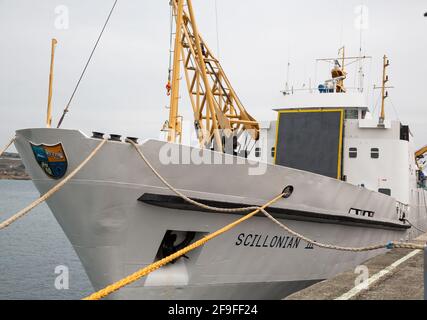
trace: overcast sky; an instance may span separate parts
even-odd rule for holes
[[[272,119],[275,115],[270,109],[280,107],[283,97],[280,92],[284,87],[287,75],[287,62],[291,63],[289,80],[296,87],[329,77],[327,68],[318,65],[316,76],[315,58],[334,57],[339,47],[345,45],[349,55],[358,55],[361,32],[354,26],[358,16],[357,7],[362,4],[368,8],[368,24],[362,34],[363,53],[374,57],[364,65],[367,76],[365,84],[369,91],[370,107],[378,112],[378,92],[372,92],[373,83],[380,84],[382,57],[385,52],[391,60],[389,84],[394,87],[387,102],[387,115],[410,125],[415,136],[417,146],[427,144],[427,88],[425,78],[427,74],[427,18],[422,16],[427,10],[427,0],[357,0],[324,0],[217,0],[218,25],[215,16],[215,0],[193,0],[200,31],[213,50],[219,53],[222,64],[239,96],[250,113],[260,120]],[[51,38],[56,37],[59,41],[56,56],[53,104],[55,125],[65,106],[113,2],[105,0],[0,0],[0,145],[4,145],[16,129],[30,127],[44,127],[46,111]],[[159,132],[168,114],[165,107],[168,103],[165,88],[167,77],[169,41],[169,0],[120,0],[64,123],[63,128],[78,128],[89,134],[93,130],[142,137],[159,137]],[[59,13],[54,12],[63,8],[68,8],[69,29],[57,29]],[[183,90],[181,110],[186,120],[191,120],[190,106]],[[353,86],[354,82],[350,76],[347,86]],[[347,71],[354,73],[354,66]]]

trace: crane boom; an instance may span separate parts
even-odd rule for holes
[[[173,74],[171,88],[168,142],[175,142],[177,137],[182,135],[179,112],[179,86],[181,61],[194,116],[194,123],[201,147],[208,147],[213,140],[218,149],[223,150],[223,137],[238,136],[246,130],[257,141],[259,137],[259,124],[246,110],[234,90],[221,65],[199,33],[191,0],[170,0],[176,22]]]
[[[425,154],[427,153],[427,145],[417,151],[415,154],[416,158],[420,158],[421,157]]]

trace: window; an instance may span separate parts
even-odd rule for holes
[[[271,150],[271,157],[273,157],[274,159],[275,155],[275,147],[272,147]]]
[[[371,148],[371,158],[376,159],[380,158],[379,157],[379,149],[377,148]]]
[[[261,148],[257,147],[256,149],[255,147],[255,157],[260,157],[261,155]]]
[[[400,139],[405,141],[409,141],[409,137],[410,133],[409,126],[405,125],[401,125],[400,132]]]
[[[349,148],[349,157],[352,158],[357,158],[357,148]]]
[[[378,192],[386,195],[391,196],[391,189],[381,188],[377,190],[379,191]]]
[[[348,119],[358,119],[358,110],[346,110],[345,113],[345,118]]]

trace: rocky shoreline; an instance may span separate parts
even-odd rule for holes
[[[18,154],[16,153],[4,153],[2,157],[0,157],[0,179],[11,180],[30,180],[30,176],[26,173],[25,168]]]

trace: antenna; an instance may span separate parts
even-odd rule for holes
[[[290,69],[290,60],[288,60],[287,67],[286,81],[285,86],[285,91],[284,91],[286,95],[289,91],[289,85]]]
[[[360,29],[359,38],[359,57],[362,57],[362,46],[363,32],[364,14],[363,10],[364,8],[362,5],[361,10],[361,17],[359,29]],[[358,70],[359,76],[359,81],[358,88],[359,92],[363,92],[364,77],[363,68],[363,62],[361,58],[359,61],[359,72]]]

